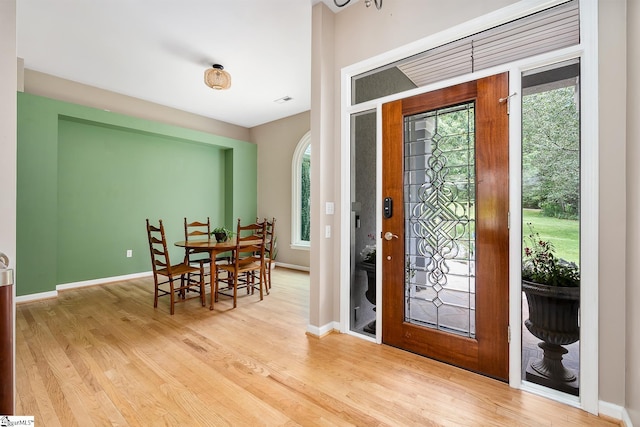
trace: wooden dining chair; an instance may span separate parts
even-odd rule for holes
[[[270,221],[265,218],[262,222],[266,222],[266,232],[265,255],[265,263],[266,281],[265,288],[268,295],[271,288],[271,271],[273,267],[272,263],[276,262],[275,261],[277,247],[276,244],[277,244],[275,232],[275,224],[276,220],[275,217]],[[260,222],[258,218],[256,218],[256,223]]]
[[[211,229],[210,224],[210,219],[208,216],[206,222],[194,221],[188,222],[186,216],[184,219],[184,227],[185,239],[186,241],[199,240],[205,240],[210,238]],[[202,266],[206,276],[209,275],[211,270],[210,266],[211,262],[210,253],[208,249],[204,248],[185,248],[185,263],[189,265],[197,265]],[[209,273],[203,268],[209,265]]]
[[[154,308],[157,308],[159,296],[170,295],[170,314],[174,315],[174,306],[176,302],[200,297],[202,306],[205,306],[204,272],[201,263],[198,267],[192,266],[185,262],[175,265],[171,265],[169,254],[166,241],[165,232],[162,220],[159,220],[159,226],[151,225],[151,224],[147,218],[146,223],[153,272],[154,284]],[[199,280],[197,281],[189,277],[191,273],[195,273],[199,275]],[[187,298],[188,291],[193,291],[197,294]],[[179,280],[178,284],[174,283]]]
[[[245,226],[241,225],[240,219],[238,219],[236,243],[231,264],[215,264],[214,284],[215,291],[212,295],[211,305],[213,308],[214,294],[217,301],[219,293],[233,298],[233,307],[237,308],[237,296],[239,288],[246,288],[248,293],[253,294],[255,290],[259,290],[260,300],[263,300],[263,291],[265,283],[265,263],[264,259],[266,235],[266,223],[260,224],[256,223]],[[220,277],[222,273],[226,273],[226,277],[230,278],[226,288],[220,288]]]

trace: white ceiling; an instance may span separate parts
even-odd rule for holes
[[[310,109],[311,7],[320,0],[79,0],[19,0],[17,4],[17,51],[26,68],[242,126],[251,127],[302,112]],[[218,91],[208,88],[203,82],[204,71],[214,63],[222,64],[233,78],[230,90]],[[294,99],[280,105],[274,101],[286,95]],[[333,0],[321,0],[334,10]]]

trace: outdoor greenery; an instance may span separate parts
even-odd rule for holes
[[[540,209],[543,215],[557,218],[574,219],[579,217],[580,140],[579,129],[579,115],[576,88],[575,84],[551,90],[530,94],[523,97],[522,114],[522,133],[523,207],[527,208]]]
[[[527,224],[532,224],[542,240],[553,242],[556,256],[571,262],[579,263],[579,221],[554,218],[543,216],[540,210],[523,209],[523,234],[525,237],[528,233]]]
[[[579,220],[580,192],[580,131],[577,85],[569,84],[564,86],[536,92],[523,96],[522,115],[522,194],[523,214],[523,279],[558,286],[579,286],[580,240]]]
[[[311,194],[310,189],[310,159],[311,155],[309,146],[303,157],[301,176],[301,220],[300,224],[301,230],[300,236],[302,241],[310,241],[310,198]]]
[[[550,286],[569,287],[577,287],[580,283],[579,269],[576,263],[570,262],[556,256],[554,244],[551,241],[542,239],[531,223],[527,223],[527,230],[523,231],[525,234],[523,252],[524,252],[522,268],[522,279],[533,282]]]

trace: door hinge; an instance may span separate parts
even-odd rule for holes
[[[508,211],[507,220],[507,228],[510,229],[510,211]]]
[[[512,342],[511,341],[511,329],[509,324],[507,330],[508,339],[508,343]]]

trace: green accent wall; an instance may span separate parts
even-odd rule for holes
[[[163,219],[169,243],[172,263],[181,262],[185,251],[171,244],[184,238],[183,217],[193,220],[211,218],[212,227],[222,225],[235,228],[238,216],[244,221],[255,221],[257,207],[257,148],[255,144],[77,105],[24,93],[18,93],[17,242],[16,273],[17,296],[54,291],[58,285],[151,271],[151,265],[145,225],[145,218],[155,221]],[[128,249],[133,250],[133,257],[125,258]]]

